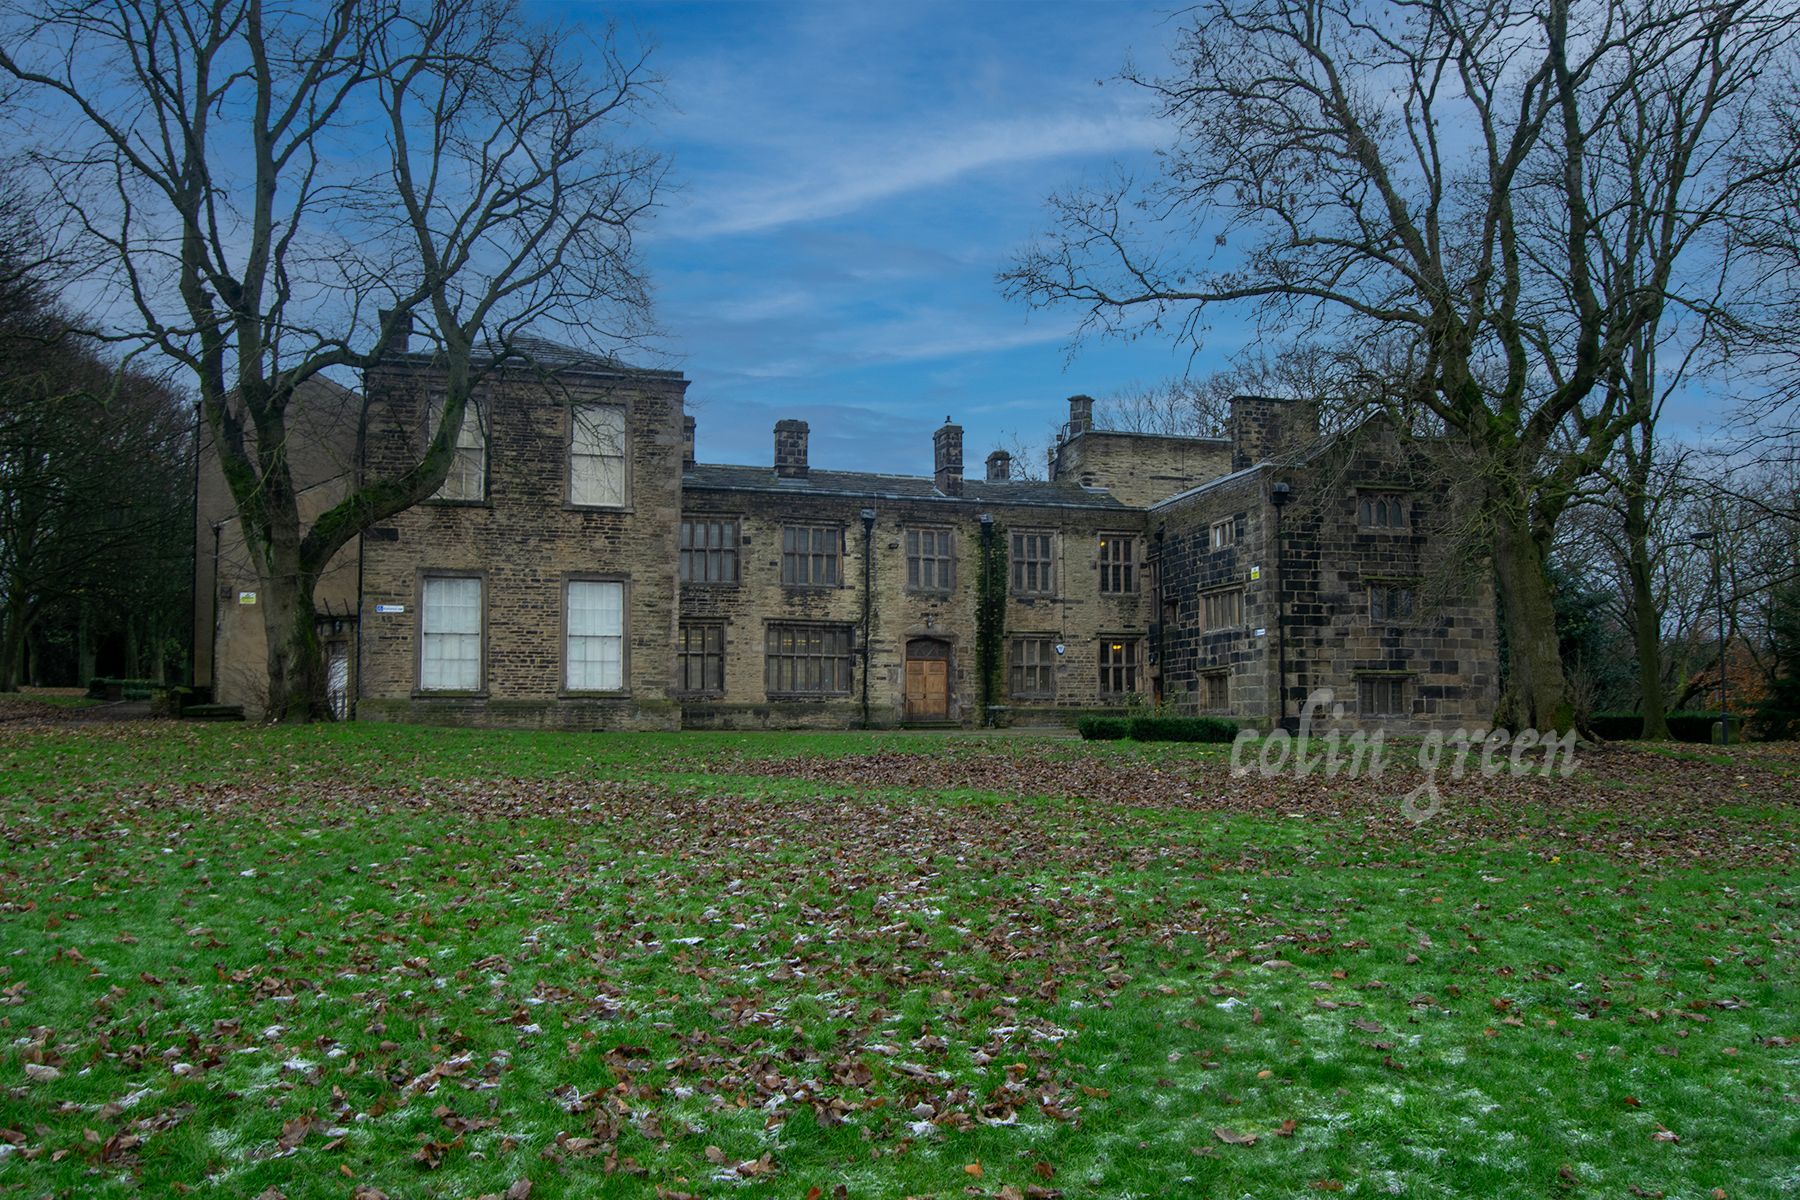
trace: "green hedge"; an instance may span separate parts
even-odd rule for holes
[[[1130,736],[1137,741],[1230,742],[1237,736],[1236,722],[1221,718],[1204,716],[1160,716],[1149,715],[1130,718]]]
[[[1588,721],[1592,732],[1602,739],[1610,741],[1639,739],[1642,735],[1643,718],[1641,714],[1612,712],[1593,713]]]
[[[1712,726],[1721,719],[1718,712],[1699,712],[1683,711],[1669,714],[1667,719],[1671,735],[1675,740],[1686,742],[1709,743],[1712,739]],[[1731,717],[1731,741],[1741,740],[1742,728],[1741,718]]]
[[[105,677],[94,677],[88,683],[87,694],[90,698],[105,699],[112,688],[119,688],[125,700],[149,700],[157,690],[165,690],[171,686],[154,680]]]
[[[1120,740],[1129,737],[1131,733],[1131,720],[1121,716],[1082,716],[1076,722],[1076,727],[1082,738],[1088,740]]]
[[[199,704],[188,706],[182,709],[180,714],[183,718],[197,720],[216,720],[239,721],[244,719],[243,706],[220,704]]]
[[[1117,716],[1082,716],[1076,722],[1076,727],[1082,737],[1088,740],[1118,740],[1128,738],[1139,741],[1214,742],[1231,742],[1237,734],[1237,725],[1230,720],[1205,716],[1142,715],[1133,717]]]
[[[1712,727],[1721,718],[1717,712],[1680,711],[1667,714],[1667,721],[1671,736],[1677,741],[1708,744],[1712,739]],[[1643,716],[1635,713],[1604,712],[1592,714],[1588,723],[1595,734],[1606,740],[1636,740],[1642,737]],[[1742,736],[1743,726],[1741,717],[1732,716],[1732,738],[1735,742]]]

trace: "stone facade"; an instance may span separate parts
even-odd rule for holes
[[[1051,476],[1107,489],[1122,502],[1139,507],[1151,505],[1230,471],[1234,445],[1230,439],[1192,437],[1093,429],[1091,425],[1091,399],[1076,397],[1071,399],[1071,420],[1064,427],[1051,453]]]
[[[251,716],[260,715],[266,700],[267,648],[258,574],[207,429],[202,423],[195,500],[194,681],[222,703],[242,705]],[[361,396],[324,381],[312,381],[298,390],[289,408],[289,464],[298,492],[301,519],[310,522],[342,500],[356,467],[356,433]],[[334,707],[347,716],[353,698],[359,543],[354,539],[333,557],[315,588],[314,605],[321,615],[320,634],[328,660],[337,668]]]
[[[945,464],[961,465],[960,428],[946,424],[936,438],[940,471],[936,479],[825,471],[783,476],[755,467],[696,465],[684,477],[682,512],[691,525],[724,522],[739,532],[737,581],[683,583],[679,616],[684,626],[723,628],[724,664],[719,687],[682,695],[686,724],[715,726],[890,726],[905,723],[979,724],[987,708],[997,717],[1027,720],[1116,701],[1100,695],[1099,642],[1129,640],[1142,658],[1149,604],[1143,582],[1142,514],[1108,495],[1063,483],[947,478]],[[796,624],[835,627],[847,633],[853,659],[848,690],[809,699],[782,693],[769,676],[770,627]],[[797,584],[782,562],[797,530],[822,530],[841,554],[834,584]],[[999,669],[983,672],[984,639],[1009,642],[1015,637],[1046,643],[1052,658],[1027,695],[1013,696],[1006,645],[988,645]],[[1013,535],[1037,539],[1047,557],[1049,588],[1028,593],[1011,588]],[[1121,534],[1132,541],[1132,590],[1102,593],[1098,560],[1102,540]],[[909,662],[946,662],[943,712],[908,695]],[[1003,624],[984,631],[980,617],[984,596],[1003,606]],[[983,571],[984,548],[997,550],[998,570]],[[1136,690],[1148,692],[1146,674]]]
[[[476,393],[486,439],[485,485],[474,498],[427,500],[370,530],[363,541],[359,718],[587,728],[673,728],[680,715],[669,699],[676,603],[676,535],[684,451],[684,379],[678,374],[575,361],[549,375],[521,368],[500,371]],[[429,363],[403,356],[370,372],[366,384],[373,404],[365,459],[371,472],[386,474],[418,455],[426,438],[430,387]],[[482,605],[480,663],[471,687],[432,687],[422,667],[425,581],[438,577],[476,580]],[[572,678],[563,651],[571,584],[620,584],[624,601],[617,686],[587,687]],[[617,496],[584,499],[576,494],[572,462],[577,414],[597,409],[620,412],[625,442],[618,448],[624,483]]]
[[[1315,407],[1247,397],[1234,403],[1229,440],[1123,434],[1091,428],[1091,400],[1075,397],[1046,482],[1013,479],[1005,453],[988,454],[983,478],[964,478],[963,429],[948,421],[934,433],[931,477],[812,469],[805,421],[777,422],[769,467],[697,463],[681,375],[594,362],[547,344],[536,366],[494,372],[478,394],[482,434],[449,491],[369,530],[355,553],[360,585],[350,589],[354,715],[371,719],[581,728],[840,727],[1066,721],[1079,712],[1150,701],[1267,724],[1296,711],[1310,687],[1332,685],[1359,719],[1406,728],[1480,722],[1498,693],[1493,598],[1487,586],[1428,586],[1432,524],[1406,445],[1377,431],[1320,440]],[[361,469],[385,474],[420,452],[430,420],[434,368],[425,356],[400,354],[366,375],[369,412]],[[221,660],[245,656],[237,640],[213,641]],[[208,578],[208,597],[231,584]]]
[[[1291,415],[1243,422],[1251,437],[1277,431],[1260,449],[1289,449],[1151,507],[1162,601],[1157,633],[1162,698],[1179,709],[1294,721],[1315,689],[1329,689],[1348,724],[1415,730],[1482,727],[1490,720],[1500,692],[1495,598],[1487,575],[1457,576],[1435,551],[1445,543],[1444,515],[1418,482],[1427,476],[1414,448],[1378,420],[1329,440],[1303,435],[1312,415],[1296,404]],[[1231,608],[1206,599],[1238,591],[1242,615],[1234,622],[1207,619]],[[1276,401],[1252,400],[1241,408],[1262,417]],[[1229,703],[1216,704],[1220,677]],[[1283,487],[1288,503],[1275,503]]]

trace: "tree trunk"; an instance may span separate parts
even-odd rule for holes
[[[4,617],[4,624],[0,626],[0,693],[17,691],[27,616],[24,605],[16,600],[8,600]]]
[[[278,552],[275,569],[260,580],[259,607],[263,614],[267,647],[268,698],[264,718],[270,722],[300,723],[331,718],[326,692],[326,678],[313,603],[313,579],[303,576],[297,566],[297,551],[288,562],[294,564],[283,570],[285,556]]]
[[[1635,646],[1638,660],[1643,721],[1642,738],[1652,740],[1667,740],[1671,737],[1666,718],[1667,711],[1663,683],[1661,614],[1655,602],[1653,571],[1648,545],[1649,529],[1644,495],[1634,482],[1627,495],[1625,528],[1628,546],[1627,568],[1631,589],[1630,599]]]
[[[1506,629],[1509,660],[1508,680],[1495,723],[1515,730],[1531,728],[1541,732],[1565,733],[1574,726],[1574,713],[1569,699],[1558,646],[1553,590],[1547,571],[1547,550],[1534,536],[1525,518],[1510,520],[1502,516],[1494,549],[1494,561]]]
[[[141,679],[145,677],[142,665],[141,647],[139,641],[136,620],[128,613],[124,623],[125,651],[125,662],[124,677],[132,679]]]
[[[167,685],[167,665],[166,642],[161,632],[160,614],[146,614],[143,618],[148,655],[149,677],[160,685]]]
[[[96,648],[94,642],[89,600],[84,596],[80,601],[77,628],[77,685],[85,688],[96,675]]]

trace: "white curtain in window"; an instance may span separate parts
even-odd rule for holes
[[[567,687],[573,691],[601,691],[620,690],[623,686],[623,653],[624,649],[623,584],[618,582],[570,581],[567,591]]]
[[[458,432],[455,455],[444,482],[434,495],[435,499],[478,501],[486,498],[486,460],[485,415],[478,397],[471,396],[465,408],[464,418]],[[442,422],[446,399],[442,394],[431,397],[429,431],[434,436]]]
[[[475,578],[436,577],[424,580],[422,611],[421,689],[428,690],[473,691],[480,687],[482,599],[482,581]]]
[[[625,502],[625,416],[624,408],[614,405],[582,404],[574,406],[570,471],[571,503],[582,506],[623,506]]]

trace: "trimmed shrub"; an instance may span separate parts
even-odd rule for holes
[[[96,699],[113,699],[141,700],[150,699],[155,692],[171,686],[148,679],[134,679],[103,677],[95,677],[88,682],[87,696]]]
[[[1129,722],[1130,736],[1137,741],[1218,742],[1230,742],[1237,736],[1237,723],[1224,718],[1200,716],[1148,715],[1131,718]]]
[[[1082,716],[1076,722],[1076,728],[1084,740],[1119,740],[1127,738],[1131,733],[1131,721],[1124,717],[1102,716]]]
[[[1639,739],[1642,735],[1643,721],[1641,714],[1612,712],[1593,713],[1588,721],[1593,733],[1603,739],[1610,741]]]
[[[1716,712],[1683,711],[1670,713],[1667,718],[1671,736],[1680,742],[1710,743],[1712,739],[1712,727],[1720,718],[1720,714]],[[1731,741],[1742,740],[1742,723],[1740,718],[1733,716],[1731,720]]]
[[[243,707],[239,705],[211,704],[196,704],[183,708],[180,715],[185,719],[206,720],[240,721],[244,719]]]
[[[1672,739],[1683,742],[1708,743],[1712,740],[1712,727],[1719,719],[1719,714],[1715,712],[1680,711],[1667,714],[1667,721]],[[1643,716],[1637,713],[1606,712],[1592,714],[1589,724],[1595,734],[1606,740],[1636,740],[1643,736]],[[1743,719],[1735,714],[1731,719],[1731,735],[1733,741],[1741,740],[1744,730]]]
[[[156,691],[151,697],[153,714],[165,716],[180,716],[185,706],[195,702],[192,690],[183,686],[172,686]]]

